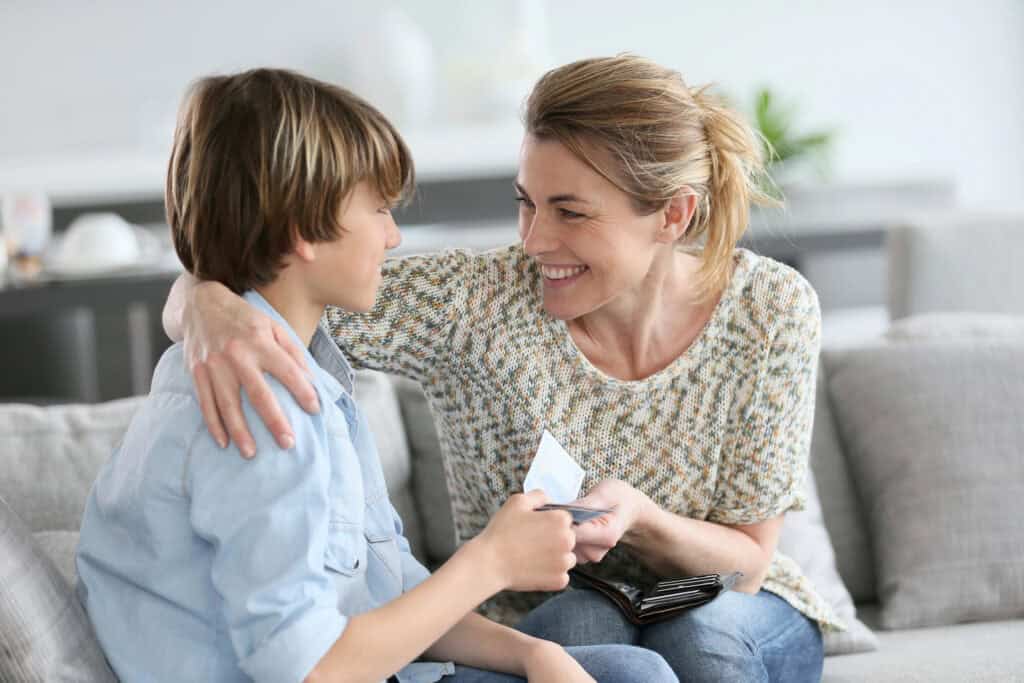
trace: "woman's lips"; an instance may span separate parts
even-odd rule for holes
[[[550,287],[557,288],[566,287],[571,285],[577,281],[590,270],[587,266],[577,265],[542,265],[541,269],[544,279],[545,285]]]

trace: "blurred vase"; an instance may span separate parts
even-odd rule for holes
[[[399,126],[421,127],[432,122],[436,97],[436,70],[434,50],[427,33],[402,9],[392,6],[382,10],[355,42],[355,48],[347,60],[350,72],[344,80],[347,84],[396,121]]]
[[[52,207],[46,195],[40,191],[35,192],[13,192],[5,194],[0,202],[0,223],[3,229],[3,240],[10,255],[18,257],[37,257],[45,250],[50,240],[52,231]]]

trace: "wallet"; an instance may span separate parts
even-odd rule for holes
[[[569,571],[572,586],[595,590],[611,600],[624,614],[630,622],[636,625],[645,625],[665,620],[686,610],[706,604],[719,595],[722,591],[731,589],[743,575],[739,572],[723,575],[715,573],[697,576],[661,580],[645,590],[629,584],[601,579],[578,568],[574,568]]]

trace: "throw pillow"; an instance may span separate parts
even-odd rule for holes
[[[1019,339],[963,340],[950,342],[936,341],[907,342],[825,354],[830,394],[850,467],[866,509],[875,556],[883,628],[910,628],[1024,616],[1024,466],[1024,344]]]
[[[116,682],[96,639],[87,616],[71,588],[51,561],[36,545],[29,530],[0,497],[0,681],[19,681]]]
[[[873,602],[877,601],[873,559],[863,506],[854,485],[847,461],[838,437],[826,384],[826,370],[819,366],[815,413],[812,436],[810,466],[813,473],[824,522],[835,557],[835,563],[843,583],[856,603]]]
[[[847,630],[840,632],[824,632],[823,637],[825,655],[840,655],[872,651],[878,649],[878,641],[874,633],[857,618],[854,603],[837,570],[832,544],[823,522],[822,512],[814,477],[809,474],[806,481],[807,492],[805,510],[791,511],[786,514],[779,540],[778,550],[795,561],[818,592],[832,607],[837,616],[846,623]]]

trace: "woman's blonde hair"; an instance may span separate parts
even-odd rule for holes
[[[345,89],[286,70],[256,69],[236,74],[202,78],[190,88],[180,113],[167,176],[165,206],[174,244],[184,267],[198,278],[219,281],[238,293],[276,278],[285,256],[293,250],[296,237],[312,242],[333,241],[345,231],[339,221],[343,203],[360,181],[369,181],[386,201],[395,202],[410,193],[415,178],[411,154],[394,126],[370,104]]]
[[[679,73],[638,56],[626,54],[613,57],[581,60],[549,71],[537,83],[526,103],[525,132],[540,139],[555,139],[630,197],[638,213],[645,216],[661,209],[683,188],[691,188],[698,198],[697,208],[682,243],[702,246],[699,291],[702,298],[718,295],[730,279],[734,248],[747,227],[750,202],[771,205],[778,203],[758,186],[764,171],[760,140],[742,118],[704,88],[688,88]],[[605,169],[593,156],[594,147],[609,154],[614,167]]]

